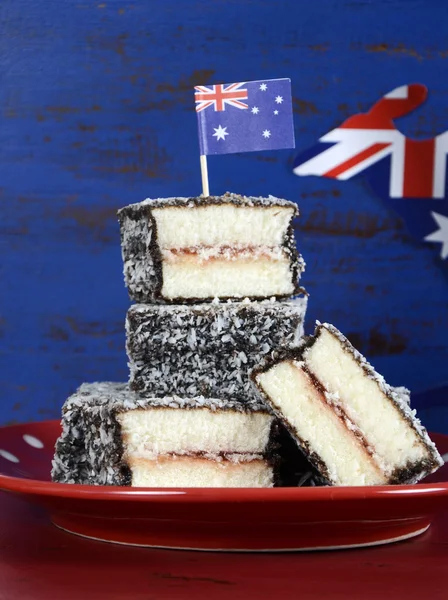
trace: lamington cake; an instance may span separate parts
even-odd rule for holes
[[[145,487],[271,487],[274,483],[275,473],[279,460],[275,455],[277,430],[273,418],[264,405],[252,406],[250,411],[240,403],[200,397],[188,398],[171,397],[142,399],[128,389],[127,384],[107,383],[82,384],[63,406],[62,434],[57,442],[51,478],[56,482],[67,483]]]
[[[251,377],[263,399],[286,426],[304,453],[330,485],[349,485],[414,484],[444,463],[426,431],[409,406],[407,390],[396,390],[387,384],[383,378],[333,325],[318,323],[314,334],[301,348],[283,352],[254,371]]]
[[[296,293],[299,276],[306,265],[296,250],[292,222],[299,211],[294,203],[272,197],[249,197],[228,193],[224,195],[195,198],[177,198],[151,199],[125,207],[118,212],[121,234],[125,282],[131,298],[137,302],[187,303],[209,301],[216,297],[222,299],[243,299],[286,298]]]
[[[307,303],[307,297],[299,297],[292,301],[234,302],[218,302],[190,305],[167,305],[141,304],[130,306],[126,321],[127,347],[130,371],[130,388],[143,396],[163,396],[167,395],[216,397],[228,400],[235,400],[249,404],[258,401],[248,375],[249,371],[257,365],[278,346],[295,347],[299,344],[303,335],[303,324]]]

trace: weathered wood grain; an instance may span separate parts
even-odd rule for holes
[[[382,94],[403,83],[424,82],[430,89],[428,104],[399,122],[406,135],[432,136],[448,128],[448,47],[446,39],[448,12],[439,0],[339,1],[308,2],[304,0],[186,2],[167,0],[163,2],[3,0],[0,6],[1,31],[0,42],[0,423],[57,416],[63,399],[83,380],[126,378],[123,323],[128,301],[122,282],[116,208],[148,196],[189,195],[201,191],[192,85],[199,83],[291,76],[293,87],[297,148],[305,148],[353,112],[366,109]],[[291,173],[292,152],[282,151],[210,158],[211,192],[273,193],[297,201],[302,213],[297,225],[298,245],[309,263],[303,282],[311,293],[309,327],[315,318],[332,321],[351,337],[393,384],[407,384],[417,391],[447,381],[448,279],[429,248],[414,243],[398,221],[360,181],[338,182],[296,177]],[[447,411],[441,412],[440,429],[448,431]]]

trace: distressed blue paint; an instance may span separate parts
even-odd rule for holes
[[[428,85],[430,100],[419,110],[398,122],[406,135],[433,136],[448,128],[448,48],[446,44],[448,13],[440,0],[339,1],[261,1],[237,0],[197,2],[166,0],[159,2],[4,0],[1,4],[0,68],[1,72],[0,105],[0,282],[0,422],[56,417],[64,398],[83,380],[126,378],[123,323],[128,300],[122,283],[116,208],[149,196],[192,195],[200,192],[197,133],[191,86],[197,83],[291,77],[295,102],[295,129],[298,148],[306,148],[349,115],[367,108],[382,94],[399,85],[416,81]],[[293,151],[281,152],[209,158],[211,190],[280,195],[298,201],[302,215],[298,227],[299,245],[309,265],[303,281],[311,294],[309,317],[332,321],[352,337],[393,384],[406,384],[419,391],[447,381],[448,282],[430,250],[411,241],[396,218],[359,181],[337,182],[295,177],[291,172]],[[435,428],[448,431],[448,410],[439,403],[433,409],[425,408],[424,414]]]

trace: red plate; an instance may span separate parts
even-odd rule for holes
[[[248,489],[161,489],[102,487],[50,483],[50,468],[54,444],[61,429],[58,420],[0,428],[0,488],[47,508],[55,525],[72,533],[95,539],[130,545],[185,549],[249,551],[282,551],[339,548],[373,545],[410,538],[427,530],[435,514],[448,507],[448,464],[422,483],[414,486],[294,488]],[[433,435],[441,453],[448,453],[448,436]]]

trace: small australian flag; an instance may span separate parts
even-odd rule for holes
[[[201,155],[211,155],[291,148],[295,147],[290,79],[275,79],[195,87],[195,100],[198,119],[200,150]]]

